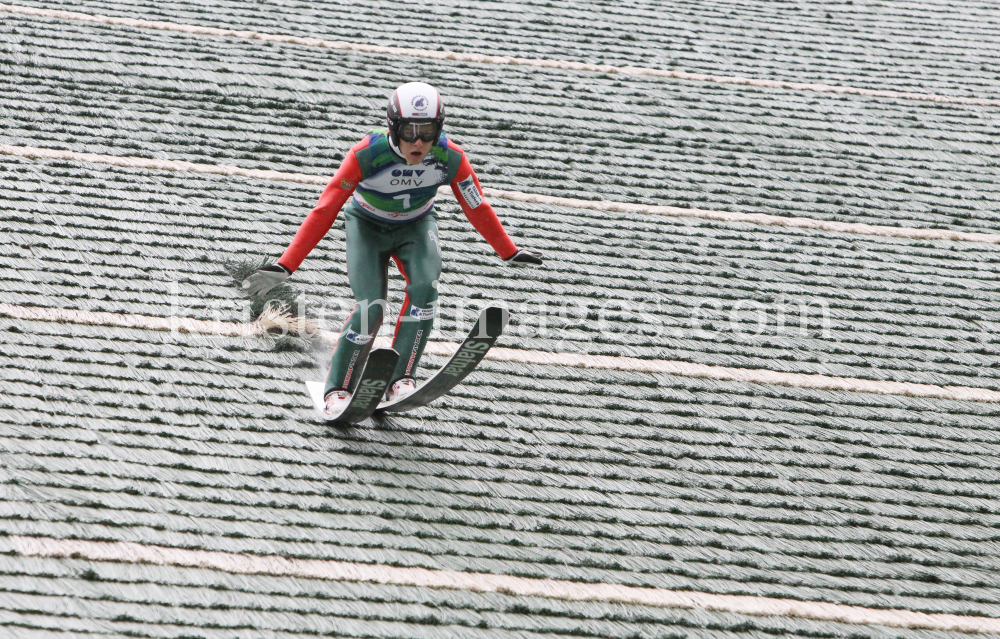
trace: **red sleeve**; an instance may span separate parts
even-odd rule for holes
[[[505,259],[514,255],[518,250],[516,246],[507,234],[491,205],[484,199],[478,179],[462,149],[449,141],[449,147],[462,154],[461,164],[455,178],[451,183],[452,190],[464,213],[474,227],[487,241],[501,258]],[[467,185],[464,190],[468,193],[468,197],[459,184],[466,181],[471,175],[474,185],[474,192],[471,185]]]
[[[281,257],[279,263],[294,272],[309,253],[331,228],[342,207],[351,195],[362,177],[361,170],[355,155],[356,151],[365,148],[368,144],[368,137],[350,150],[339,168],[325,188],[317,204],[302,223],[294,238]]]

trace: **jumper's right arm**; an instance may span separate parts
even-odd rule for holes
[[[351,150],[322,193],[317,204],[302,223],[294,238],[281,257],[277,262],[291,273],[295,271],[308,254],[329,231],[343,206],[352,194],[362,177],[361,170],[355,155],[355,150],[368,144],[364,142]]]
[[[294,238],[277,263],[259,268],[242,282],[242,288],[252,295],[263,295],[286,280],[331,228],[341,209],[351,195],[362,178],[361,168],[354,153],[368,145],[367,137],[349,151],[342,164],[324,190],[317,204],[300,226]]]

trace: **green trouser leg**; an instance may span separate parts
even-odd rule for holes
[[[345,212],[348,275],[357,304],[343,328],[334,351],[326,384],[326,392],[339,389],[353,390],[387,309],[386,297],[389,258],[393,258],[407,280],[406,297],[397,326],[393,346],[400,354],[400,359],[391,381],[414,374],[432,327],[437,304],[437,282],[442,268],[436,221],[432,213],[412,223],[395,225],[374,220],[349,205]]]
[[[401,355],[391,381],[406,377],[415,377],[416,370],[432,329],[438,305],[438,283],[442,267],[436,220],[430,215],[409,225],[413,230],[397,245],[394,256],[397,266],[406,280],[406,295],[397,322],[392,347]]]

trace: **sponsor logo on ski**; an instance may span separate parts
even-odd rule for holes
[[[343,177],[340,184],[342,189],[349,190],[353,189],[356,185],[355,183],[350,181]]]
[[[354,401],[358,401],[363,406],[367,406],[374,402],[380,401],[387,385],[387,381],[374,379],[362,379],[358,387],[355,392]]]
[[[484,341],[469,341],[462,345],[462,346],[445,369],[441,372],[448,375],[455,376],[461,375],[468,369],[474,366],[490,348],[490,342]]]
[[[405,372],[406,375],[410,375],[413,365],[417,355],[423,331],[422,329],[417,331],[414,343],[408,363]]]
[[[483,200],[482,196],[475,183],[474,179],[471,175],[466,179],[458,184],[460,191],[469,207],[473,209],[477,208],[482,204]]]
[[[360,349],[356,349],[348,367],[346,375],[343,383],[343,387],[346,388],[351,378],[355,364],[361,351]]]
[[[430,308],[422,309],[412,305],[408,316],[417,320],[425,320],[432,319],[435,315],[435,308]]]
[[[364,334],[360,334],[353,331],[349,331],[345,334],[345,338],[351,342],[358,345],[364,345],[370,342],[373,338],[372,336]]]

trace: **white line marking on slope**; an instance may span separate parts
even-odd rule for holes
[[[20,14],[99,23],[136,28],[164,30],[192,34],[251,39],[341,50],[349,50],[368,53],[502,65],[527,66],[613,74],[654,76],[692,81],[805,91],[860,95],[864,96],[1000,107],[1000,100],[961,97],[887,90],[873,90],[853,87],[713,75],[642,67],[604,65],[545,59],[525,58],[359,44],[308,37],[264,33],[246,30],[232,30],[181,24],[163,21],[154,21],[0,4],[0,11]]]
[[[732,222],[822,230],[842,233],[926,240],[945,240],[1000,244],[1000,234],[963,232],[940,229],[882,226],[859,223],[848,223],[799,217],[786,217],[771,215],[682,208],[660,205],[645,205],[602,200],[598,201],[559,197],[483,188],[484,195],[515,201],[579,208],[602,211],[621,212],[695,218]]]
[[[179,160],[164,160],[136,157],[128,157],[104,155],[72,151],[0,144],[0,154],[32,158],[64,160],[112,165],[129,168],[137,168],[170,171],[181,171],[225,175],[231,175],[276,181],[285,181],[321,185],[325,186],[329,182],[329,178],[323,176],[281,172],[269,170],[248,169],[230,165],[193,163]]]
[[[175,548],[126,542],[108,542],[13,536],[9,538],[19,554],[31,557],[60,557],[98,561],[198,568],[240,574],[296,577],[300,578],[436,588],[529,597],[541,597],[570,601],[598,601],[669,608],[698,609],[747,615],[789,617],[854,624],[973,633],[1000,633],[1000,619],[937,613],[932,614],[896,609],[872,609],[849,605],[741,595],[729,595],[548,579],[338,561],[288,558],[274,555],[256,555]]]
[[[105,326],[231,337],[258,337],[266,333],[271,327],[294,327],[288,323],[281,323],[280,320],[287,317],[271,309],[266,310],[261,318],[251,323],[243,323],[202,320],[174,316],[160,317],[142,315],[45,307],[29,307],[0,303],[0,315],[17,319],[86,325]],[[278,319],[278,322],[268,320]]]
[[[706,365],[680,361],[645,359],[627,357],[551,352],[495,347],[486,355],[489,360],[532,364],[631,371],[720,380],[816,389],[994,403],[1000,403],[1000,391],[966,386],[947,386],[841,377]],[[198,320],[187,318],[157,317],[41,307],[29,307],[0,303],[0,316],[26,320],[113,326],[163,331],[174,331],[212,335],[253,337],[262,335],[271,327],[296,330],[295,320],[268,317],[249,324]],[[442,356],[451,356],[457,347],[455,343],[429,341],[424,352]],[[327,331],[318,331],[311,334],[327,341],[334,342],[339,334]],[[377,346],[390,346],[391,338],[381,337],[376,340]]]
[[[1000,244],[1000,234],[953,231],[949,230],[883,226],[820,220],[809,218],[681,208],[669,206],[636,204],[603,200],[597,201],[483,188],[484,196],[506,200],[600,211],[619,212],[676,217],[690,217],[719,221],[820,230],[851,234],[924,240],[944,240]],[[321,185],[325,186],[331,178],[324,176],[242,168],[233,165],[202,164],[183,161],[101,155],[61,150],[0,144],[0,154],[32,158],[67,160],[155,170],[192,172],[225,175],[234,175],[259,179]],[[442,186],[438,194],[452,196],[450,187]]]
[[[487,354],[489,359],[502,361],[590,368],[610,369],[665,374],[688,377],[816,389],[848,391],[878,394],[996,403],[1000,402],[1000,392],[981,388],[961,386],[942,386],[904,382],[838,377],[815,374],[790,373],[763,369],[748,369],[708,365],[670,360],[647,360],[638,358],[522,350],[506,348],[494,348]]]

